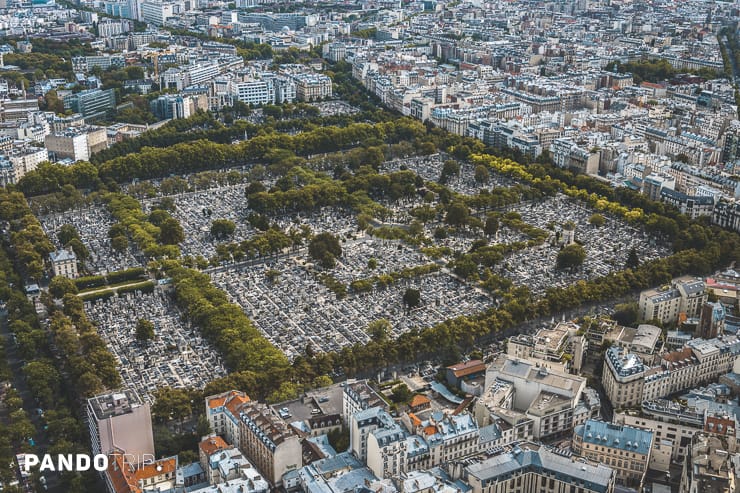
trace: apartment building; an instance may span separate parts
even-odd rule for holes
[[[726,336],[709,340],[693,339],[680,349],[664,353],[660,356],[660,364],[656,366],[646,365],[639,356],[620,347],[613,346],[606,351],[602,381],[605,392],[615,409],[638,407],[643,401],[657,399],[676,392],[695,387],[702,383],[711,381],[732,370],[735,361],[740,353],[740,342],[736,336]]]
[[[643,320],[657,320],[664,324],[671,324],[676,323],[681,315],[691,318],[698,317],[702,306],[707,300],[706,286],[702,280],[689,277],[683,277],[672,281],[670,286],[652,289],[641,292],[638,303],[639,316]]]
[[[238,447],[272,485],[276,487],[282,483],[282,478],[285,473],[302,467],[302,450],[300,439],[284,421],[274,414],[271,408],[265,404],[249,401],[239,407],[239,436]]]
[[[54,252],[50,253],[50,259],[52,267],[53,276],[61,276],[73,279],[77,277],[78,273],[76,253],[69,247],[68,249],[61,249]]]
[[[484,460],[463,466],[462,477],[472,488],[472,493],[539,493],[543,492],[556,493],[569,493],[575,491],[582,493],[613,493],[615,485],[615,471],[604,464],[594,465],[561,455],[541,445],[525,443],[508,452],[504,452]]]
[[[239,430],[239,407],[250,400],[249,396],[245,393],[240,391],[233,390],[219,394],[206,397],[205,402],[206,415],[211,429],[215,434],[224,438],[228,444],[238,444]]]
[[[532,420],[532,430],[534,438],[539,439],[570,434],[574,426],[599,413],[600,403],[587,399],[586,384],[585,378],[529,360],[520,360],[507,355],[503,355],[490,365],[486,377],[484,397],[475,412],[480,425],[486,424],[486,412],[494,412],[499,408],[513,410]],[[491,402],[487,395],[493,389],[505,389],[497,392],[499,402]]]
[[[584,424],[577,426],[574,430],[572,449],[575,454],[588,459],[608,466],[616,472],[616,481],[623,485],[641,487],[649,464],[654,437],[652,432],[639,428],[593,420],[589,420]]]
[[[88,399],[86,409],[93,454],[127,453],[142,460],[148,456],[153,459],[155,454],[153,439],[152,424],[149,404],[143,401],[134,389],[126,389],[121,391],[104,394]]]

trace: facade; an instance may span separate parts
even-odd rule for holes
[[[155,452],[154,448],[151,416],[149,404],[142,401],[138,394],[133,389],[127,389],[123,391],[100,395],[87,400],[87,415],[93,454],[125,453],[142,459],[149,456],[153,459]]]
[[[74,161],[84,161],[89,160],[90,156],[95,153],[108,147],[107,133],[105,128],[95,127],[84,126],[80,127],[70,127],[65,130],[47,135],[45,138],[45,145],[50,154],[54,156],[56,160],[66,159],[70,159]]]
[[[238,444],[239,432],[239,407],[251,400],[244,392],[233,390],[221,394],[205,397],[205,404],[207,418],[211,429],[215,434],[224,438],[228,444]]]
[[[641,292],[638,303],[640,318],[644,320],[657,320],[666,325],[678,322],[680,314],[689,318],[698,317],[701,306],[706,302],[708,297],[703,281],[687,277],[673,280],[670,287],[646,290]]]
[[[110,110],[115,109],[116,105],[115,93],[113,89],[102,90],[98,89],[91,89],[65,96],[63,100],[65,108],[81,114],[83,117],[87,117],[104,113]]]
[[[332,96],[332,81],[328,76],[321,74],[299,74],[292,76],[296,86],[296,96],[299,101],[304,101],[308,102],[321,100]]]
[[[723,305],[718,302],[707,302],[702,306],[696,336],[706,339],[710,339],[718,336],[724,334],[725,318],[725,311]]]
[[[281,484],[283,476],[286,472],[302,468],[302,447],[298,436],[279,418],[274,414],[270,407],[264,404],[251,401],[239,406],[239,448],[271,484],[276,486]]]
[[[484,426],[490,423],[491,417],[512,414],[517,417],[510,421],[524,424],[530,419],[533,438],[539,439],[552,438],[571,434],[574,426],[599,413],[600,405],[597,399],[591,399],[592,394],[586,391],[586,379],[561,370],[547,367],[531,360],[521,360],[505,355],[491,364],[486,375],[485,390],[482,398],[476,404],[475,414],[480,426]]]
[[[472,493],[539,493],[543,492],[558,493],[569,493],[573,491],[585,493],[610,493],[614,491],[615,481],[615,474],[613,470],[602,464],[595,465],[579,462],[551,451],[541,445],[523,444],[523,446],[476,463],[464,466],[462,474],[464,479],[472,488]]]
[[[692,339],[683,348],[660,355],[660,364],[656,366],[646,365],[639,356],[615,345],[606,351],[602,381],[605,392],[615,409],[638,407],[642,402],[657,399],[681,391],[695,387],[702,383],[709,382],[731,371],[737,357],[740,353],[740,341],[733,335],[708,340],[700,339]]]
[[[6,155],[13,168],[13,175],[16,183],[27,173],[36,169],[41,162],[48,161],[48,152],[46,148],[29,147],[19,148],[10,150]]]
[[[649,462],[654,439],[653,433],[647,430],[593,420],[588,420],[585,424],[577,426],[574,430],[572,449],[574,453],[588,459],[608,466],[616,472],[616,482],[624,485],[641,487]]]
[[[76,278],[78,274],[77,265],[77,259],[75,254],[70,247],[69,249],[61,249],[51,253],[50,255],[50,259],[52,266],[53,275],[66,277],[72,279]]]

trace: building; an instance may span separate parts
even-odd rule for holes
[[[669,460],[682,462],[687,456],[692,438],[697,433],[703,432],[726,436],[733,444],[738,442],[740,430],[738,426],[734,405],[718,402],[717,397],[710,394],[694,397],[685,403],[664,399],[646,401],[641,404],[640,409],[616,413],[614,417],[614,422],[648,430],[654,433],[654,444],[667,444],[669,452]],[[656,469],[655,464],[650,467]]]
[[[652,289],[641,292],[638,304],[639,316],[644,321],[657,320],[664,324],[675,324],[682,315],[689,318],[698,317],[701,308],[708,298],[703,280],[686,277],[672,280],[670,286]]]
[[[138,394],[132,389],[127,389],[119,392],[104,394],[88,399],[87,404],[87,417],[93,454],[125,453],[144,461],[147,457],[154,459],[155,450],[153,440],[152,423],[149,404],[142,401]]]
[[[170,491],[175,487],[177,482],[178,460],[177,456],[160,459],[155,461],[152,455],[152,460],[147,463],[132,463],[121,454],[115,454],[109,460],[109,466],[104,475],[106,486],[108,493],[142,493],[146,491]]]
[[[116,105],[115,91],[112,89],[103,90],[99,89],[91,89],[67,95],[63,99],[65,108],[81,114],[84,117],[100,115],[115,109]]]
[[[379,407],[385,410],[389,407],[386,401],[377,394],[374,389],[368,385],[367,380],[360,380],[362,381],[346,382],[343,387],[343,418],[345,423],[349,424],[352,417],[355,413],[371,408]]]
[[[321,74],[297,74],[292,76],[296,86],[296,96],[299,101],[304,101],[308,102],[321,100],[332,97],[332,81],[328,76]]]
[[[731,493],[736,490],[735,460],[731,453],[735,451],[735,447],[726,438],[703,433],[699,433],[692,438],[689,453],[685,460],[679,489],[679,493],[702,493],[706,492],[719,493]]]
[[[573,427],[598,414],[600,407],[599,403],[590,399],[591,394],[586,391],[586,379],[530,360],[521,360],[507,355],[503,355],[489,366],[486,376],[484,396],[476,403],[475,413],[479,426],[486,426],[496,417],[514,412],[517,416],[515,421],[524,423],[531,419],[532,436],[537,439],[552,438],[571,434]]]
[[[467,465],[459,464],[463,468],[462,477],[472,488],[472,493],[539,493],[543,492],[558,493],[569,493],[575,491],[581,493],[610,493],[614,491],[615,481],[615,472],[603,464],[594,465],[561,455],[541,445],[525,443],[508,452],[504,452],[484,460]]]
[[[76,278],[78,274],[76,253],[70,248],[68,249],[61,249],[51,253],[50,255],[50,259],[52,266],[53,275],[66,277],[72,279]]]
[[[507,354],[515,357],[550,363],[563,363],[567,367],[579,371],[581,367],[587,344],[586,338],[580,334],[580,327],[573,322],[559,323],[553,328],[542,328],[534,335],[520,334],[510,337],[507,343]],[[573,230],[563,229],[563,235],[573,234]]]
[[[103,54],[101,55],[72,57],[72,65],[75,73],[87,73],[98,67],[104,71],[110,70],[112,68],[123,68],[125,65],[125,58],[119,54]],[[99,26],[105,25],[104,23]]]
[[[199,443],[199,458],[201,468],[205,471],[207,480],[210,485],[219,485],[223,483],[233,483],[247,476],[260,483],[257,491],[269,491],[269,484],[243,455],[241,451],[232,445],[227,445],[218,435],[210,435]]]
[[[629,352],[619,346],[613,346],[606,350],[602,379],[602,383],[606,394],[615,409],[638,406],[643,400],[645,377],[648,368],[637,355]]]
[[[466,381],[474,380],[474,379],[485,376],[486,367],[482,360],[471,360],[469,361],[449,366],[446,369],[446,379],[448,384],[456,388],[461,389]]]
[[[725,311],[723,305],[718,302],[707,302],[702,306],[696,336],[705,339],[711,339],[724,334],[725,316]]]
[[[641,487],[648,467],[654,438],[652,432],[642,429],[616,424],[607,423],[602,421],[589,420],[584,424],[577,426],[574,430],[572,449],[574,453],[585,458],[608,466],[616,472],[616,482],[628,486]]]
[[[230,444],[234,444],[238,443],[239,431],[239,407],[250,400],[246,393],[239,391],[234,390],[216,395],[205,397],[205,407],[208,421],[211,429],[215,434],[225,438],[226,442]]]
[[[239,407],[239,448],[251,462],[274,487],[281,484],[283,475],[288,472],[302,467],[302,448],[299,438],[285,422],[275,415],[269,406],[252,401],[248,401]]]
[[[164,25],[168,18],[174,17],[177,13],[178,14],[185,10],[179,3],[156,0],[145,0],[140,3],[141,11],[141,21],[158,26]]]
[[[396,424],[387,412],[382,407],[372,407],[349,414],[350,452],[362,462],[367,464],[368,456],[368,436],[374,431],[378,429],[396,429]],[[399,433],[402,433],[399,427]]]
[[[16,183],[27,173],[36,169],[41,162],[48,161],[48,149],[28,146],[29,147],[14,148],[7,152],[6,156],[12,165],[14,178]]]
[[[1,101],[2,107],[1,114],[3,122],[15,122],[23,120],[29,120],[29,114],[39,110],[38,99],[6,99]]]
[[[617,346],[610,347],[606,352],[602,381],[605,392],[615,409],[638,407],[644,401],[651,401],[681,391],[695,387],[704,382],[710,382],[731,371],[740,351],[740,340],[735,336],[725,336],[721,338],[708,339],[693,339],[680,349],[660,354],[660,364],[656,366],[646,365],[639,356]]]
[[[78,127],[70,127],[64,130],[50,134],[45,137],[45,145],[50,154],[57,160],[68,159],[75,161],[85,161],[89,160],[91,155],[108,147],[107,132],[105,128],[88,126],[80,126]]]

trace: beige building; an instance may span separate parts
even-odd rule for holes
[[[216,395],[205,397],[205,407],[208,420],[211,430],[217,435],[222,437],[230,444],[237,444],[239,435],[239,407],[250,400],[246,393],[239,391],[233,390]]]
[[[279,486],[282,482],[282,477],[285,473],[302,467],[302,448],[299,437],[292,432],[291,428],[275,415],[267,405],[250,401],[239,407],[239,448],[273,486]]]
[[[69,249],[61,249],[51,253],[50,255],[50,259],[52,266],[53,276],[61,276],[73,279],[78,276],[77,261],[76,255],[70,247]]]
[[[110,454],[114,452],[128,454],[141,460],[145,460],[148,455],[153,461],[155,452],[153,440],[152,423],[149,404],[142,401],[134,389],[127,389],[119,392],[104,394],[88,399],[87,404],[87,415],[93,454]]]
[[[89,160],[90,156],[95,153],[108,147],[107,132],[105,128],[93,127],[71,127],[62,132],[57,132],[50,134],[45,137],[45,145],[49,152],[53,154],[57,160],[66,159],[71,159],[75,161],[84,161]]]
[[[681,316],[691,318],[699,316],[701,307],[706,303],[708,297],[705,284],[702,280],[689,277],[683,277],[678,279],[674,279],[669,287],[651,289],[641,292],[638,304],[639,317],[644,321],[657,320],[664,324],[675,324]]]
[[[524,443],[512,450],[482,460],[464,464],[454,464],[453,467],[462,467],[462,479],[472,487],[472,493],[610,493],[614,491],[615,481],[615,472],[606,465],[580,462],[556,453],[542,445]]]
[[[496,414],[497,408],[509,409],[522,413],[532,421],[532,434],[535,439],[542,439],[570,433],[575,425],[597,414],[601,408],[597,398],[590,400],[592,392],[586,392],[586,379],[557,369],[549,368],[531,360],[521,360],[507,356],[502,356],[492,363],[486,375],[485,390],[474,411],[479,427],[491,423],[487,413]]]
[[[615,471],[617,483],[628,486],[640,487],[642,483],[649,464],[654,438],[652,432],[642,429],[616,424],[593,420],[588,420],[585,424],[577,426],[574,431],[572,446],[573,453],[592,461],[607,465]]]

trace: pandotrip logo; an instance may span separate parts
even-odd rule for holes
[[[135,467],[144,464],[149,464],[155,462],[155,457],[151,454],[144,454],[140,455],[115,453],[110,455],[100,454],[93,455],[89,454],[59,454],[55,455],[49,454],[40,455],[26,453],[22,467],[24,472],[30,472],[33,467],[38,466],[39,471],[43,472],[47,471],[52,472],[81,472],[88,471],[92,469],[99,472],[103,472],[107,470],[111,461],[121,456],[121,461],[123,466],[131,466]]]

